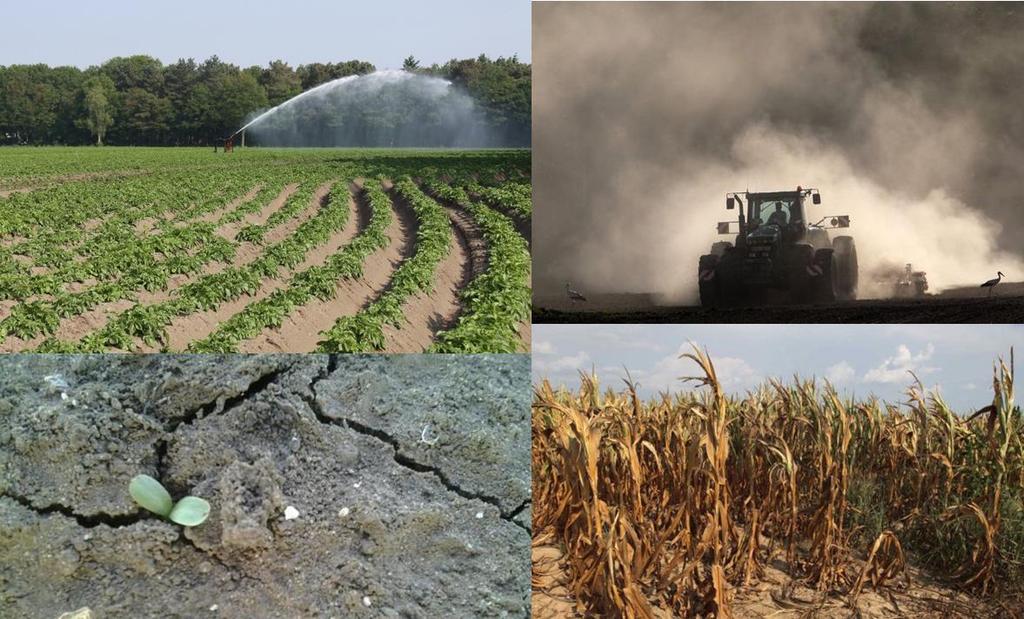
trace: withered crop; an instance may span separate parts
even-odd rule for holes
[[[852,604],[865,587],[883,587],[907,579],[906,566],[911,561],[983,596],[1018,578],[1024,555],[1024,450],[1021,443],[1022,412],[1014,403],[1012,350],[1008,367],[1001,359],[993,366],[993,401],[968,417],[955,414],[937,393],[926,393],[918,380],[907,391],[908,401],[900,405],[842,397],[831,385],[797,378],[789,385],[774,379],[741,398],[725,395],[711,359],[697,347],[688,357],[698,368],[698,389],[642,402],[631,379],[621,392],[601,391],[596,376],[582,374],[579,391],[554,390],[546,380],[536,386],[533,414],[534,545],[558,545],[565,559],[567,587],[581,614],[645,619],[665,614],[728,617],[734,589],[755,583],[774,559],[784,560],[790,575],[819,590],[847,595]]]

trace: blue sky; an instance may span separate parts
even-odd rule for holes
[[[229,0],[183,0],[156,2],[117,0],[76,1],[68,0],[9,1],[0,5],[0,65],[40,63],[86,67],[116,56],[147,54],[168,62],[190,57],[200,60],[216,54],[223,60],[242,66],[261,65],[279,57],[294,66],[315,61],[367,60],[382,68],[397,68],[410,53],[426,64],[486,54],[492,57],[517,55],[525,63],[530,61],[531,19],[529,0],[433,0],[422,2],[383,0],[352,2],[321,0],[295,0],[278,2]]]
[[[626,367],[648,397],[668,388],[674,391],[690,388],[677,378],[695,373],[693,361],[677,359],[682,352],[689,352],[688,340],[707,348],[727,391],[741,394],[769,377],[791,378],[794,372],[806,377],[828,378],[842,391],[862,397],[872,393],[890,402],[905,401],[905,388],[913,382],[908,370],[913,370],[928,388],[938,388],[946,402],[959,411],[972,411],[991,403],[991,363],[1001,354],[1009,361],[1009,348],[1014,346],[1017,354],[1024,354],[1024,326],[1016,325],[533,325],[533,373],[535,382],[544,376],[556,384],[578,387],[577,370],[595,368],[603,385],[621,388]]]

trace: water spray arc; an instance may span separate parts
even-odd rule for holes
[[[363,75],[344,76],[319,85],[255,116],[233,133],[225,144],[228,149],[238,137],[244,142],[247,132],[251,142],[266,146],[441,147],[472,147],[499,146],[488,127],[482,111],[468,95],[444,79],[397,70],[386,70]]]

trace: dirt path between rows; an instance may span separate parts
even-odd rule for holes
[[[211,223],[217,221],[223,216],[233,211],[239,207],[255,199],[258,194],[264,189],[266,183],[258,183],[244,195],[234,199],[222,207],[212,212],[203,215],[198,218],[182,223],[205,222]]]
[[[293,269],[284,271],[276,278],[264,278],[261,287],[254,296],[244,295],[238,299],[221,305],[215,310],[196,313],[176,318],[168,328],[168,340],[167,347],[172,351],[182,351],[192,342],[206,337],[215,331],[218,325],[239,312],[251,303],[265,298],[276,291],[286,288],[291,277],[295,274],[313,266],[324,264],[328,258],[350,242],[355,236],[360,225],[356,206],[350,189],[349,207],[350,213],[348,221],[342,230],[335,234],[325,243],[310,250],[303,261]],[[313,202],[323,208],[334,181],[320,186],[315,193]],[[146,346],[140,342],[137,348],[138,352],[158,352],[159,348]],[[291,351],[298,350],[292,346]]]
[[[28,193],[32,192],[35,188],[22,187],[24,188],[20,188],[0,190],[0,198],[7,198],[12,195],[16,193]]]
[[[482,259],[486,262],[486,247],[479,236],[479,231],[464,225],[460,227],[452,221],[453,238],[452,250],[437,266],[434,279],[434,290],[431,294],[419,293],[406,300],[402,310],[406,320],[399,329],[385,324],[383,331],[387,343],[385,350],[390,353],[410,353],[423,352],[434,340],[438,331],[450,328],[455,322],[461,310],[459,294],[473,278],[474,262],[470,249],[471,241],[477,248],[476,262],[481,260],[481,247],[483,252]],[[470,236],[475,232],[476,238]]]
[[[0,300],[0,321],[7,318],[11,314],[11,310],[19,303],[15,300]]]
[[[386,288],[396,268],[414,250],[416,222],[413,211],[392,201],[393,217],[386,233],[391,241],[386,248],[371,253],[365,260],[362,277],[357,280],[340,280],[334,300],[325,301],[315,299],[292,312],[284,321],[279,329],[266,330],[259,336],[241,344],[239,352],[249,353],[288,352],[302,352],[315,350],[321,338],[320,333],[334,325],[339,317],[355,314],[374,301]],[[365,203],[365,197],[360,193],[360,207],[368,221],[369,205]]]
[[[273,200],[258,212],[250,214],[240,221],[228,223],[220,227],[216,232],[219,235],[228,240],[233,241],[240,230],[247,225],[263,225],[274,213],[282,208],[289,198],[298,189],[299,183],[292,183],[285,186],[274,200]]]

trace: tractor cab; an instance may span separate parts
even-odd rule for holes
[[[736,242],[737,246],[745,245],[749,241],[791,244],[801,240],[806,236],[808,226],[805,209],[805,199],[810,196],[813,204],[821,204],[821,197],[817,189],[805,189],[798,187],[796,191],[785,191],[756,193],[742,192],[727,194],[726,208],[731,210],[736,208],[736,202],[740,207],[739,224],[740,230]]]

